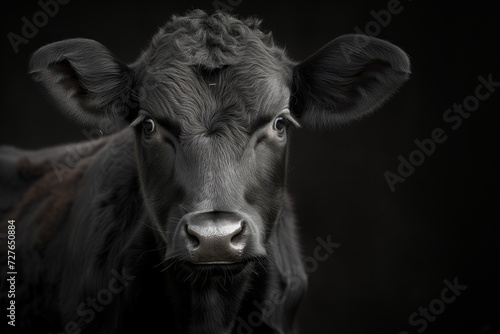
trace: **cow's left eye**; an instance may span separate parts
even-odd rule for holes
[[[150,134],[154,132],[156,127],[154,120],[151,118],[148,118],[144,119],[142,124],[144,132],[148,134]]]
[[[273,125],[273,129],[277,131],[277,132],[281,134],[285,131],[287,124],[287,122],[284,117],[280,116],[278,116],[274,121]]]

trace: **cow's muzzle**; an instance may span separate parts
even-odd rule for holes
[[[180,222],[182,230],[181,237],[184,241],[187,250],[189,255],[189,261],[195,264],[223,264],[236,263],[242,261],[248,238],[248,232],[247,223],[239,214],[231,212],[214,212],[191,213],[184,216]]]

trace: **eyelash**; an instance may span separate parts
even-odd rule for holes
[[[138,125],[143,123],[141,122],[147,117],[144,115],[140,115],[138,116],[130,123],[130,127],[134,128]]]

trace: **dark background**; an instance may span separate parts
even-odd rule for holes
[[[454,131],[442,119],[444,111],[474,93],[480,75],[500,81],[499,65],[500,15],[493,2],[466,1],[456,2],[402,0],[403,9],[376,36],[390,41],[404,49],[411,57],[413,72],[411,79],[383,109],[362,121],[331,131],[296,130],[292,136],[289,181],[299,220],[304,254],[312,257],[318,236],[340,243],[341,247],[310,275],[309,291],[301,307],[299,316],[302,333],[382,333],[417,332],[408,322],[408,317],[440,296],[445,279],[467,285],[467,290],[427,327],[425,333],[498,333],[500,310],[498,225],[499,219],[499,89]],[[15,54],[6,36],[8,32],[20,33],[23,15],[30,19],[40,8],[36,2],[7,2],[2,9],[2,34],[0,143],[32,148],[85,139],[80,129],[61,116],[27,75],[27,64],[30,54],[43,45],[66,38],[83,37],[99,40],[126,62],[132,62],[147,45],[150,38],[171,14],[197,8],[213,11],[212,1],[114,2],[72,0],[61,7],[58,14]],[[239,15],[255,15],[264,18],[264,28],[273,31],[275,38],[295,60],[301,60],[338,35],[354,32],[356,25],[364,32],[366,23],[375,20],[369,11],[386,9],[388,1],[243,1],[232,12]],[[407,157],[416,147],[413,140],[428,138],[436,127],[444,128],[449,138],[402,184],[397,184],[395,193],[391,192],[383,176],[385,171],[397,172],[399,154]]]

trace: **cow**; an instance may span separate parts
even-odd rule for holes
[[[31,151],[6,146],[0,149],[2,234],[7,230],[7,220],[15,220],[16,280],[16,326],[7,328],[22,333],[187,333],[194,334],[251,333],[297,333],[296,312],[307,285],[290,198],[286,190],[288,145],[292,127],[330,128],[362,118],[379,108],[410,76],[409,56],[389,42],[362,35],[344,35],[331,41],[303,62],[294,61],[275,43],[271,34],[263,31],[259,18],[240,19],[225,12],[208,13],[197,9],[180,16],[174,15],[153,37],[150,44],[133,64],[125,64],[99,42],[82,38],[68,39],[43,46],[31,56],[30,72],[66,116],[80,124],[89,134],[89,141]],[[7,284],[3,276],[2,303],[5,308]],[[9,271],[2,257],[2,275]]]

